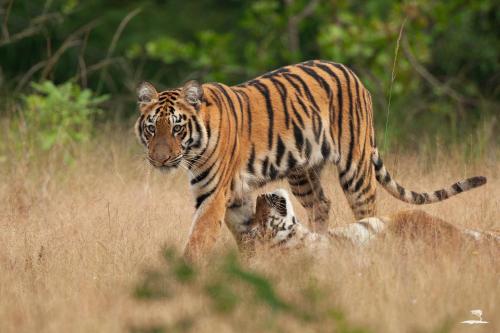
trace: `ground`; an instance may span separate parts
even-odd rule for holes
[[[134,299],[133,292],[145,268],[159,264],[160,248],[166,244],[181,252],[187,236],[193,211],[192,199],[183,169],[168,175],[151,170],[131,133],[114,134],[103,143],[92,142],[78,149],[71,164],[64,164],[56,158],[8,154],[0,162],[0,332],[120,332],[140,323],[171,322],[203,307],[199,294],[187,293],[173,300],[145,302]],[[401,250],[397,243],[390,241],[359,256],[343,250],[308,263],[304,258],[261,258],[246,264],[268,276],[285,299],[294,300],[298,289],[312,283],[321,290],[322,302],[342,310],[349,322],[375,332],[429,332],[447,325],[452,332],[500,332],[500,260],[483,253],[465,251],[452,257],[421,255],[418,249]],[[460,226],[475,228],[500,228],[500,164],[492,155],[468,161],[459,151],[441,150],[431,158],[405,152],[386,154],[384,158],[392,176],[410,189],[431,190],[469,176],[484,175],[489,179],[487,185],[443,202],[422,207],[426,211]],[[347,223],[353,220],[333,169],[325,172],[323,183],[332,202],[331,225]],[[378,213],[387,214],[412,207],[391,197],[379,186]],[[230,332],[234,326],[215,315],[206,315],[195,331]],[[480,308],[488,325],[472,328],[458,322],[473,318],[468,311]],[[225,227],[215,252],[217,257],[236,247]],[[289,327],[291,331],[305,331],[298,323]],[[299,216],[305,220],[304,212],[295,201]]]

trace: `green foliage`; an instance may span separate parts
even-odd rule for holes
[[[23,103],[19,116],[20,135],[24,135],[31,148],[38,148],[46,151],[57,148],[69,149],[72,145],[85,142],[90,138],[93,118],[103,111],[97,106],[108,98],[105,96],[96,96],[88,89],[82,89],[76,84],[69,82],[57,86],[49,81],[39,83],[32,83],[33,93],[22,97]]]
[[[201,312],[194,310],[188,315],[172,323],[147,327],[135,326],[130,328],[130,332],[187,332],[194,331],[197,323],[213,316],[227,324],[232,330],[245,332],[266,331],[272,331],[281,332],[285,331],[290,323],[319,332],[366,333],[370,331],[358,327],[348,322],[342,312],[330,307],[326,308],[320,305],[321,297],[310,297],[310,290],[300,293],[303,297],[293,302],[285,298],[277,291],[275,283],[268,277],[257,271],[248,269],[241,264],[235,254],[229,254],[219,260],[208,270],[196,270],[175,254],[172,249],[166,249],[164,253],[164,266],[155,270],[149,270],[145,272],[134,294],[137,299],[147,302],[162,299],[174,304],[187,294],[202,296],[197,301],[201,302],[203,310]],[[186,276],[185,271],[190,271],[188,280]],[[254,320],[258,316],[259,320]]]
[[[283,65],[310,59],[321,58],[343,63],[352,67],[371,92],[374,102],[380,146],[401,145],[419,147],[423,138],[433,146],[438,140],[447,143],[463,142],[464,136],[475,136],[483,122],[495,122],[500,102],[498,73],[500,69],[498,23],[500,19],[497,0],[416,1],[366,0],[291,0],[219,1],[211,0],[189,1],[126,0],[120,1],[76,0],[27,1],[14,1],[0,39],[0,97],[12,97],[12,91],[26,91],[29,80],[63,82],[71,80],[96,91],[112,94],[112,115],[134,112],[134,89],[140,80],[152,81],[160,87],[175,87],[190,79],[236,84]],[[140,14],[127,21],[123,19],[139,7]],[[397,54],[398,35],[404,27]],[[498,131],[498,123],[493,130]]]

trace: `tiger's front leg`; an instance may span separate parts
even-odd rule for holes
[[[219,191],[207,199],[197,210],[192,224],[187,243],[184,250],[184,257],[190,261],[198,261],[213,248],[220,233],[222,222],[225,218],[226,210],[226,196],[224,191]]]

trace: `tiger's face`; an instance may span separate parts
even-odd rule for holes
[[[291,201],[286,190],[280,189],[273,192],[260,195],[257,199],[256,209],[256,213],[253,226],[256,237],[263,243],[273,246],[279,245],[295,235],[295,229],[297,222]]]
[[[181,88],[165,91],[158,93],[152,85],[146,82],[140,85],[137,92],[140,115],[135,125],[135,131],[140,141],[148,150],[147,159],[153,166],[165,171],[175,168],[185,161],[189,167],[194,163],[198,152],[204,145],[206,131],[199,116],[202,105],[203,91],[201,85],[195,81],[190,81]]]

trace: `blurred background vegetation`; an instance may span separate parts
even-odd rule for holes
[[[343,63],[353,68],[373,94],[380,146],[387,149],[434,147],[438,144],[460,144],[466,153],[483,154],[492,144],[497,145],[500,83],[500,3],[494,0],[406,1],[378,0],[223,0],[176,1],[172,0],[31,0],[3,0],[0,11],[0,117],[18,119],[9,123],[20,133],[27,125],[48,134],[32,140],[46,148],[71,141],[78,142],[88,139],[89,121],[97,119],[99,123],[110,120],[131,124],[131,118],[135,116],[135,88],[140,81],[147,80],[162,88],[175,87],[190,79],[236,84],[280,66],[309,59],[320,58]],[[56,117],[50,111],[62,113]]]

